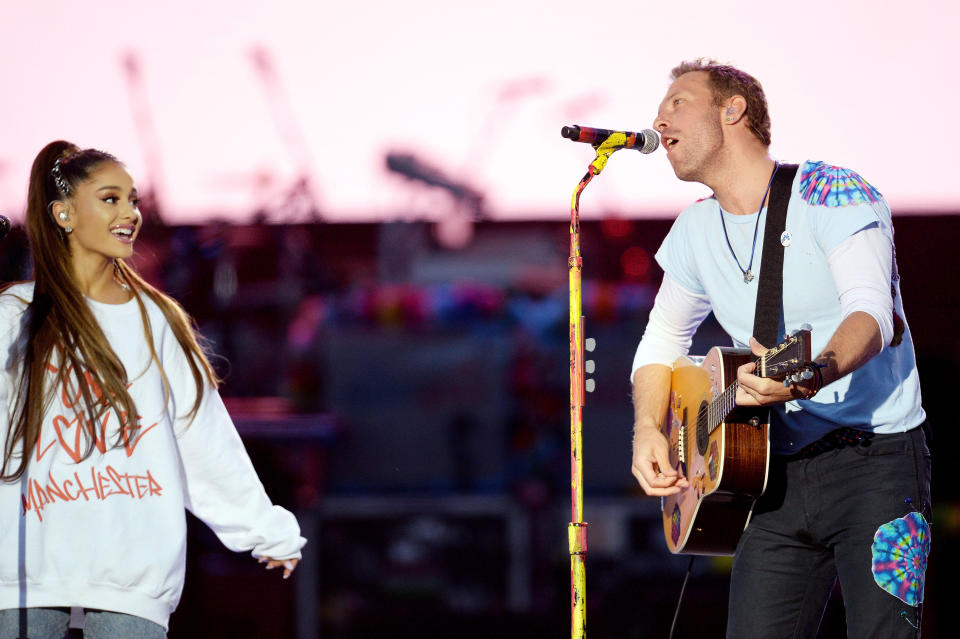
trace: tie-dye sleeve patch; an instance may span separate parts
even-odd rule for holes
[[[872,570],[876,583],[884,590],[912,606],[922,603],[923,599],[925,573],[930,547],[930,528],[923,516],[917,512],[911,512],[905,516],[887,523],[879,527],[874,536],[872,547]]]
[[[810,204],[831,207],[839,207],[879,201],[883,195],[854,171],[820,162],[806,162],[801,175],[800,192],[804,200]]]

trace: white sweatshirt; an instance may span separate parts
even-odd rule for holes
[[[305,541],[293,514],[270,502],[217,391],[207,385],[197,417],[189,424],[185,416],[194,404],[195,384],[186,356],[159,308],[144,295],[158,355],[172,387],[172,401],[165,407],[161,373],[151,359],[137,300],[116,306],[88,301],[109,342],[125,366],[130,383],[129,391],[138,409],[140,430],[128,444],[115,447],[120,421],[112,410],[99,422],[97,443],[90,457],[80,460],[87,446],[78,421],[86,418],[78,390],[57,389],[55,400],[44,417],[41,434],[25,475],[19,482],[0,482],[0,609],[47,606],[76,606],[116,611],[149,619],[165,627],[179,600],[184,582],[186,532],[185,507],[205,522],[231,551],[252,551],[253,557],[298,558]],[[24,339],[25,302],[33,298],[33,283],[14,285],[0,296],[0,434],[6,442],[19,375],[11,358],[18,341]]]

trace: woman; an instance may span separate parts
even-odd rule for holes
[[[269,501],[217,392],[218,381],[181,306],[140,278],[127,264],[141,225],[136,188],[123,165],[107,153],[58,141],[47,145],[34,160],[29,187],[26,223],[36,279],[8,287],[0,296],[0,408],[3,451],[0,473],[0,637],[65,637],[71,607],[86,608],[85,637],[162,637],[183,588],[186,536],[184,507],[199,517],[234,551],[248,550],[269,568],[284,567],[284,579],[295,569],[304,542],[293,515]]]

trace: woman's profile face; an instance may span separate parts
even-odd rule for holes
[[[62,224],[72,226],[73,230],[68,236],[71,252],[75,259],[100,258],[111,260],[117,258],[129,258],[133,253],[133,248],[141,223],[138,192],[130,175],[122,165],[108,161],[94,167],[88,179],[75,187],[70,202],[68,223]]]

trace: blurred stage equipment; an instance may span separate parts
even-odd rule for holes
[[[447,177],[440,169],[433,167],[418,159],[411,153],[389,152],[386,157],[386,164],[388,169],[413,181],[417,181],[448,191],[454,199],[466,205],[475,220],[482,219],[484,215],[483,202],[483,195],[469,186]]]
[[[152,119],[138,55],[131,50],[122,55],[121,61],[129,91],[134,124],[142,147],[148,187],[141,194],[142,203],[141,208],[147,220],[162,224],[161,194],[164,190],[162,164],[160,158],[158,137]]]
[[[528,75],[509,79],[501,83],[492,93],[494,97],[492,105],[488,108],[467,152],[463,156],[460,166],[463,172],[474,175],[481,175],[492,151],[500,139],[510,135],[510,124],[524,101],[548,93],[552,89],[549,77],[542,75]]]
[[[585,373],[594,373],[594,361],[584,362],[584,348],[591,352],[595,346],[594,339],[584,340],[584,318],[582,314],[582,290],[581,283],[582,261],[580,245],[579,206],[580,195],[590,181],[602,171],[612,153],[622,148],[636,148],[644,153],[650,153],[659,146],[659,138],[653,130],[646,130],[640,134],[574,126],[562,128],[562,137],[592,143],[596,150],[596,157],[574,191],[571,208],[569,272],[570,354],[571,484],[572,520],[568,527],[568,539],[571,564],[571,639],[584,639],[586,624],[585,579],[585,557],[587,550],[587,523],[583,521],[583,497],[582,424],[584,391],[593,392],[595,385],[594,380],[584,378]],[[602,139],[596,139],[602,134],[607,136]]]
[[[466,211],[466,216],[460,211],[454,211],[445,214],[437,220],[435,230],[437,241],[446,248],[453,249],[463,248],[473,238],[473,223],[485,218],[484,197],[482,193],[466,184],[455,180],[447,176],[439,169],[429,165],[411,153],[397,152],[387,152],[386,165],[389,170],[405,177],[410,180],[447,191]]]
[[[0,240],[6,237],[9,232],[11,228],[11,224],[10,219],[3,215],[0,215]]]
[[[296,220],[318,221],[322,218],[316,195],[315,182],[312,169],[315,163],[281,80],[272,56],[269,50],[261,46],[253,46],[250,51],[250,60],[261,82],[278,131],[294,162],[297,172],[293,182],[287,191],[286,198],[280,205],[280,213],[289,213],[283,217],[291,221]]]

